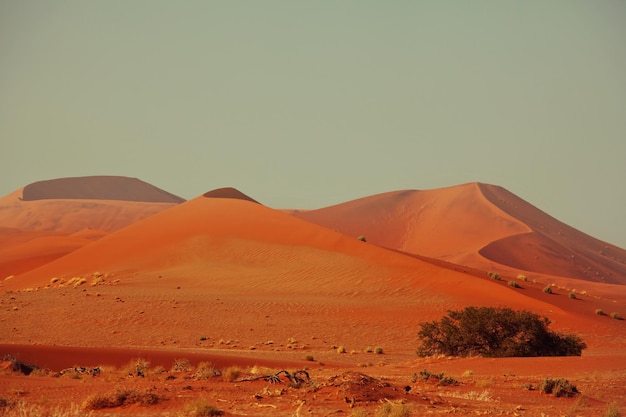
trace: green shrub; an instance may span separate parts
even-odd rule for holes
[[[514,288],[520,288],[520,285],[515,281],[508,281],[508,285]]]
[[[551,288],[551,286],[547,285],[549,286],[547,286],[543,288],[543,292],[547,294],[552,294],[553,292]]]
[[[562,335],[548,329],[549,319],[527,311],[515,311],[509,308],[479,307],[468,307],[460,311],[448,311],[448,315],[437,321],[422,323],[418,334],[421,344],[416,353],[420,356],[425,356],[441,354],[449,356],[471,356],[480,355],[484,357],[519,357],[542,356],[579,356],[586,345],[577,335]]]
[[[541,393],[548,394],[552,394],[556,397],[569,397],[573,396],[578,393],[577,387],[569,382],[567,379],[546,379],[540,383],[538,388]]]
[[[575,292],[571,292],[568,294],[569,298],[573,299],[577,299],[576,294]]]

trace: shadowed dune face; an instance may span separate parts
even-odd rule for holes
[[[182,203],[184,199],[167,192],[137,179],[117,176],[91,176],[89,177],[71,177],[35,182],[24,187],[21,199],[25,201],[30,201],[50,199],[107,200],[170,203]]]
[[[512,235],[492,242],[481,249],[480,254],[486,258],[514,268],[591,281],[626,285],[626,250],[596,239],[565,224],[552,217],[501,187],[480,183],[480,188],[487,199],[502,210],[529,226],[531,233]]]

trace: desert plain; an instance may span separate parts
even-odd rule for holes
[[[314,210],[270,208],[262,204],[262,196],[250,197],[232,188],[215,189],[188,201],[140,180],[123,177],[82,177],[40,181],[0,198],[0,416],[186,416],[199,415],[252,416],[389,416],[418,415],[615,416],[626,409],[626,320],[626,250],[577,231],[500,186],[473,182],[441,189],[392,191]],[[419,323],[441,319],[448,311],[469,306],[488,306],[527,310],[548,318],[554,331],[578,335],[587,345],[581,356],[513,358],[417,356]],[[545,379],[567,379],[578,391],[571,396],[559,397],[537,389]],[[441,373],[455,383],[442,384]]]

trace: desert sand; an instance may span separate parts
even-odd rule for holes
[[[134,200],[132,188],[159,190],[128,179],[107,179],[115,193],[95,194],[91,189],[101,187],[102,176],[72,181],[43,182],[0,199],[0,356],[9,355],[0,370],[0,396],[14,405],[5,410],[14,413],[18,405],[36,410],[64,409],[79,415],[184,415],[188,404],[204,397],[227,415],[373,415],[388,403],[416,414],[600,415],[626,396],[626,322],[609,317],[610,312],[626,316],[626,252],[565,225],[500,187],[477,183],[426,191],[399,191],[369,197],[318,210],[276,210],[232,188],[217,189],[185,202],[158,193],[165,201]],[[581,336],[588,346],[581,357],[533,358],[417,358],[419,322],[439,319],[449,310],[475,305],[526,309],[551,319],[553,329]],[[111,392],[120,387],[155,394],[157,404],[134,404],[92,411],[81,408],[93,393]],[[546,378],[568,378],[581,393],[571,398],[559,398],[524,388],[535,387]],[[306,370],[312,380],[297,384],[262,379],[281,370]],[[452,376],[460,384],[446,387],[414,377],[423,369]],[[70,373],[54,377],[60,370],[76,367],[102,367],[100,375]],[[199,379],[196,369],[203,362],[210,362],[222,375]],[[12,369],[15,361],[43,368],[28,377]],[[132,373],[139,360],[151,363],[142,377]],[[174,369],[175,362],[188,359],[189,369]],[[234,366],[240,367],[236,378],[228,377]],[[499,272],[501,280],[492,279],[487,272]]]

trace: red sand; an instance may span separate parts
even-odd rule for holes
[[[28,232],[6,229],[0,236],[0,255],[28,245],[31,256],[55,248],[68,254],[0,282],[0,351],[51,367],[99,364],[122,365],[129,357],[149,355],[151,361],[168,369],[174,357],[213,361],[222,366],[260,364],[276,368],[309,367],[317,388],[285,388],[280,394],[268,395],[268,383],[201,382],[180,379],[170,383],[157,374],[136,386],[154,387],[170,401],[154,409],[177,416],[185,400],[206,393],[232,415],[284,415],[329,415],[349,412],[352,401],[372,412],[384,398],[361,402],[350,381],[358,371],[391,382],[394,388],[379,389],[392,400],[406,400],[416,415],[454,411],[461,414],[521,412],[525,415],[564,415],[573,407],[598,416],[611,401],[624,395],[626,322],[595,314],[596,309],[625,315],[626,287],[578,279],[579,270],[562,259],[572,249],[608,281],[620,282],[620,262],[603,262],[607,255],[594,255],[598,241],[563,225],[504,190],[481,184],[471,184],[439,190],[390,193],[296,215],[326,227],[262,206],[234,189],[219,190],[161,211],[107,234],[84,230],[70,237],[58,232]],[[486,359],[415,359],[419,322],[440,318],[447,310],[470,305],[489,305],[531,310],[552,319],[554,329],[580,334],[589,346],[582,358]],[[51,381],[45,377],[0,377],[0,389],[21,384],[34,394],[44,387],[58,405],[81,401],[93,390],[111,389],[126,377],[121,374],[102,380],[94,378],[77,385],[65,378]],[[586,404],[520,390],[521,384],[538,382],[548,376],[572,378],[586,395]],[[424,367],[463,379],[463,386],[444,388],[411,381],[410,376]],[[509,247],[523,236],[535,236],[523,249],[540,261],[526,265]],[[134,407],[114,410],[122,414],[151,414],[150,408]],[[490,401],[467,399],[470,392],[489,391]],[[71,239],[93,240],[71,251]],[[503,279],[497,282],[486,275],[491,270],[501,271]],[[607,247],[608,258],[621,256],[621,248]],[[542,292],[543,286],[554,282],[553,295]],[[369,352],[375,345],[384,348],[382,356]],[[529,274],[527,282],[516,277],[519,273]],[[413,386],[410,395],[402,391],[406,384]],[[576,287],[576,300],[566,295]],[[343,346],[348,353],[337,353],[336,346]],[[72,394],[60,387],[72,384]],[[507,285],[514,279],[522,288]],[[461,377],[468,368],[474,376]],[[355,239],[365,234],[367,243]],[[36,394],[27,398],[37,403]]]

